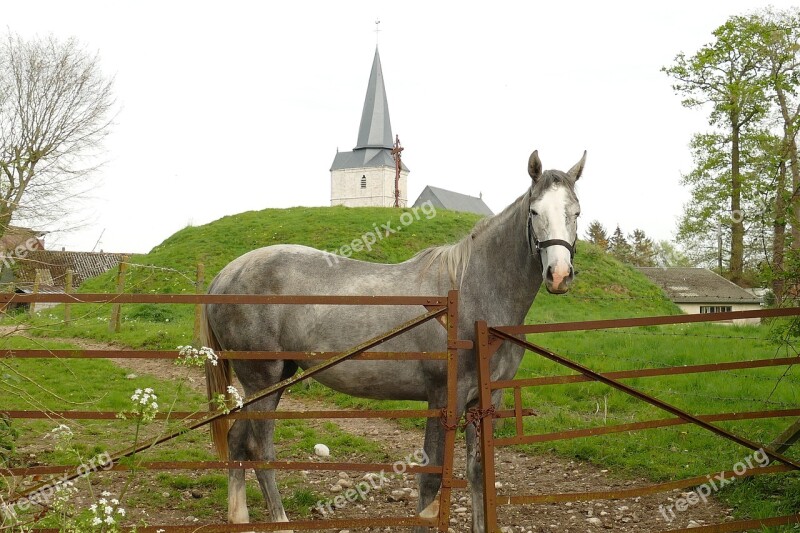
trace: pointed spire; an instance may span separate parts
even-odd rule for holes
[[[388,107],[379,53],[376,46],[375,54],[366,95],[362,115],[359,131],[357,145],[354,149],[371,148],[393,148],[393,139]]]

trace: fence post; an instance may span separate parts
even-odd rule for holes
[[[200,341],[202,309],[202,304],[196,304],[195,309],[194,329],[193,336],[194,344],[199,345]],[[196,285],[195,290],[196,294],[202,294],[204,291],[204,264],[198,261],[196,275]]]
[[[34,280],[32,293],[35,295],[39,294],[40,287],[41,281],[41,272],[37,269]],[[31,301],[29,308],[29,314],[32,316],[35,312],[36,303]]]
[[[455,290],[449,290],[447,300],[447,316],[444,324],[446,329],[447,339],[447,402],[443,415],[445,428],[444,441],[444,454],[442,460],[442,477],[438,503],[438,531],[446,532],[450,526],[449,519],[450,508],[452,497],[452,489],[454,473],[453,469],[456,434],[458,423],[458,346],[458,312],[459,292]],[[429,510],[434,510],[429,506]]]
[[[65,275],[65,287],[64,292],[68,295],[72,293],[73,275],[72,269],[67,269]],[[64,321],[65,325],[69,325],[71,320],[71,303],[64,303]]]
[[[118,295],[124,293],[125,278],[127,267],[128,256],[124,254],[118,267],[116,291]],[[112,305],[112,311],[109,323],[109,331],[117,333],[121,331],[121,304],[116,303]]]
[[[497,524],[496,507],[495,464],[493,424],[493,417],[484,415],[479,419],[480,429],[480,455],[483,466],[484,504],[485,532],[494,533],[499,531]],[[475,325],[475,333],[476,353],[478,361],[479,401],[479,408],[482,413],[487,413],[493,406],[492,399],[490,360],[492,355],[489,344],[488,324],[484,321],[478,321]]]

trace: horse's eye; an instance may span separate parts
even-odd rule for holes
[[[540,214],[535,210],[531,210],[530,212],[532,216],[537,216]]]

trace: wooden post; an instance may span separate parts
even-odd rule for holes
[[[202,304],[197,304],[195,307],[195,314],[193,338],[194,343],[196,346],[200,346],[201,338]],[[202,294],[204,291],[204,264],[198,261],[196,275],[196,294]]]
[[[72,269],[67,269],[65,275],[65,294],[71,294],[73,287],[72,288],[73,280],[73,273]],[[71,303],[65,303],[64,308],[64,321],[65,325],[69,325],[71,321]]]
[[[40,287],[41,281],[41,272],[37,269],[33,285],[33,289],[32,293],[35,295],[39,294]],[[29,314],[32,316],[35,312],[36,303],[31,301],[29,308]]]
[[[121,294],[124,292],[125,280],[125,276],[127,269],[128,255],[123,255],[118,268],[117,279],[117,285],[116,290],[117,294]],[[109,331],[117,333],[121,331],[121,304],[116,303],[112,305],[112,311],[111,318],[109,322]]]

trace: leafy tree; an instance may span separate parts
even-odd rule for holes
[[[729,268],[732,280],[737,281],[742,278],[744,263],[744,242],[743,193],[745,178],[742,171],[742,140],[750,129],[757,128],[760,120],[767,114],[766,84],[760,73],[760,58],[758,49],[753,45],[756,29],[746,17],[734,16],[713,32],[715,40],[705,45],[690,58],[679,52],[672,66],[661,69],[675,80],[673,87],[676,92],[684,96],[683,105],[690,108],[709,108],[708,122],[715,132],[695,139],[693,144],[696,149],[704,145],[715,148],[705,160],[708,166],[698,176],[700,180],[692,191],[694,202],[697,190],[716,189],[722,180],[726,183],[725,190],[715,193],[726,202],[730,229],[729,240]],[[697,207],[694,214],[703,218],[703,222],[712,227],[723,211],[711,212],[707,209]]]
[[[52,36],[27,40],[10,32],[0,43],[0,235],[9,227],[12,218],[21,218],[30,221],[53,221],[61,219],[69,210],[69,201],[79,193],[82,182],[98,164],[95,158],[101,142],[110,130],[113,102],[112,81],[103,75],[97,55],[88,54],[75,38],[61,41]]]
[[[772,207],[772,252],[770,265],[772,290],[777,304],[781,303],[786,289],[787,273],[793,272],[785,266],[787,243],[791,246],[790,256],[800,255],[800,166],[797,142],[797,137],[800,126],[800,102],[797,91],[800,75],[800,8],[784,11],[775,11],[769,9],[752,16],[752,22],[759,30],[756,34],[756,46],[763,58],[769,94],[777,115],[777,127],[780,131],[779,141],[775,143],[773,169],[777,169]],[[791,234],[787,236],[787,224],[791,221]],[[791,281],[789,286],[797,285]]]
[[[671,242],[666,240],[662,240],[655,244],[655,266],[668,267],[689,267],[694,266],[689,258],[683,253]]]
[[[635,266],[648,267],[657,265],[655,259],[657,254],[655,244],[651,239],[647,237],[644,231],[640,229],[635,229],[629,237],[631,246],[631,263]]]
[[[608,249],[609,253],[620,261],[627,263],[631,263],[633,252],[632,246],[628,242],[619,225],[617,225],[615,230],[609,240],[609,245]]]
[[[604,251],[608,250],[609,244],[609,238],[605,228],[599,221],[595,220],[588,225],[585,237],[587,241],[594,244]]]

